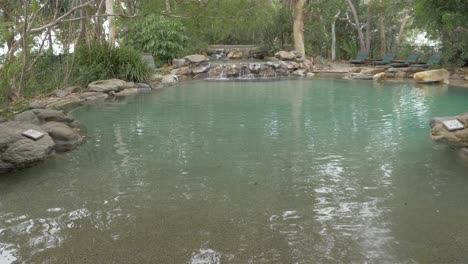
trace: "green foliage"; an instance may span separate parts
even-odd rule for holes
[[[351,42],[346,42],[341,46],[341,50],[342,50],[344,54],[343,54],[344,56],[347,60],[355,58],[359,50],[359,49],[358,45],[356,41],[349,41]]]
[[[128,27],[128,32],[124,34],[123,43],[143,52],[151,53],[155,58],[156,60],[165,61],[169,61],[181,55],[187,45],[188,38],[185,33],[185,28],[180,21],[163,16],[156,15],[152,14],[133,22]]]
[[[104,79],[109,79],[113,78],[122,79],[128,81],[140,82],[145,80],[150,72],[150,68],[144,63],[139,52],[127,47],[110,48],[108,44],[95,42],[91,44],[89,48],[85,45],[80,45],[76,51],[74,63],[73,75],[77,82],[84,86],[93,81]]]
[[[286,44],[292,41],[291,31],[292,27],[292,15],[290,10],[286,7],[282,7],[275,13],[272,19],[271,24],[266,25],[263,29],[263,43],[262,43],[267,50],[271,54],[279,50]]]
[[[445,63],[454,66],[459,66],[468,65],[468,1],[464,0],[452,0],[448,1],[432,0],[415,0],[415,7],[416,19],[418,26],[430,33],[433,38],[441,41],[442,53]]]

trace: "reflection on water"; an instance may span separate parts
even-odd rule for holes
[[[468,211],[465,207],[468,196],[467,166],[457,154],[442,146],[435,146],[428,139],[428,120],[433,116],[447,116],[466,111],[467,92],[448,86],[415,87],[407,84],[376,84],[336,80],[292,81],[276,82],[196,82],[165,90],[157,94],[84,108],[73,113],[88,129],[88,141],[76,151],[58,156],[37,167],[0,177],[0,263],[250,263],[431,263],[463,262],[468,252]]]

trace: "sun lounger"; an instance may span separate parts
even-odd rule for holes
[[[350,60],[350,63],[353,64],[367,64],[368,52],[358,52],[357,57],[356,55],[356,59]]]
[[[403,62],[393,63],[389,64],[390,67],[396,68],[407,67],[411,65],[416,63],[418,59],[418,56],[414,54],[410,54],[407,59]]]
[[[426,63],[414,64],[410,66],[413,67],[427,68],[431,66],[440,64],[442,59],[440,54],[433,54]]]

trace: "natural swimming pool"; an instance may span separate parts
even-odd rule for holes
[[[467,112],[468,92],[460,88],[444,86],[417,86],[410,84],[352,82],[333,79],[316,80],[291,80],[264,82],[190,82],[144,96],[82,108],[72,113],[87,129],[87,142],[75,151],[57,156],[36,167],[0,177],[0,263],[216,263],[423,263],[463,262],[468,254],[468,166],[447,148],[430,143],[428,123],[431,117],[453,115]]]

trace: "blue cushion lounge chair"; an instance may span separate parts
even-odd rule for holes
[[[408,56],[408,58],[404,61],[406,62],[394,63],[389,64],[389,66],[396,68],[407,67],[411,65],[416,63],[418,59],[418,55],[414,54],[412,54]]]
[[[366,51],[362,51],[357,53],[356,59],[350,60],[350,63],[353,64],[367,64],[368,52]]]
[[[426,63],[414,64],[411,65],[411,67],[414,67],[427,68],[431,66],[440,64],[442,59],[441,55],[439,54],[433,54]]]
[[[375,66],[384,65],[390,64],[394,59],[396,54],[394,53],[386,53],[383,59],[382,60],[378,60],[372,61],[372,63],[371,64]]]

